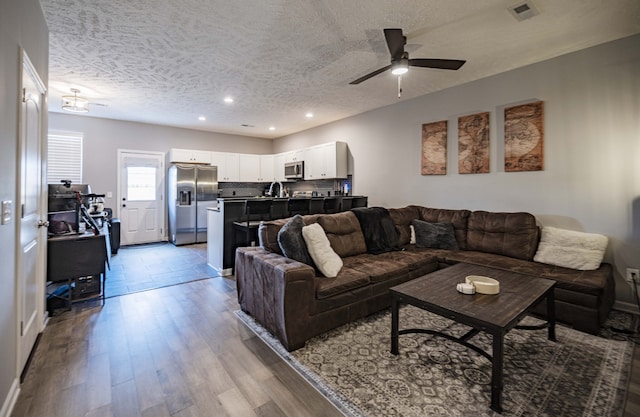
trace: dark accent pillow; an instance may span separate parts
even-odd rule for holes
[[[411,221],[413,226],[414,226],[416,238],[416,246],[420,248],[449,249],[447,250],[459,250],[458,244],[455,238],[454,229],[452,223],[445,222],[437,223],[431,223],[415,219]]]
[[[277,236],[278,243],[285,257],[307,264],[315,268],[315,265],[309,253],[302,234],[302,229],[305,225],[302,216],[298,214],[293,217],[282,227]]]

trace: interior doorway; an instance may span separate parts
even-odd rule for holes
[[[121,244],[126,246],[145,243],[158,242],[165,239],[164,232],[164,157],[164,153],[129,150],[122,150],[118,149],[118,203],[117,212],[121,222]]]

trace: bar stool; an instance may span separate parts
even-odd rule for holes
[[[309,198],[288,198],[288,211],[290,216],[294,216],[296,214],[307,215],[310,213],[310,209],[311,199]]]
[[[336,213],[340,211],[340,199],[336,197],[326,197],[323,202],[323,211],[325,214],[329,214]]]
[[[352,208],[361,207],[367,207],[368,203],[368,197],[354,197],[352,200]]]
[[[236,247],[241,246],[254,246],[258,239],[258,228],[262,220],[271,220],[271,211],[272,201],[265,199],[249,199],[245,201],[244,208],[244,220],[233,222],[233,227],[235,231],[240,232],[244,235],[244,240],[240,240],[236,239]]]

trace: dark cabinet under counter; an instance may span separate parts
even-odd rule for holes
[[[108,232],[106,226],[98,236],[92,233],[74,234],[50,237],[47,241],[47,281],[52,288],[46,290],[49,295],[56,293],[54,287],[67,284],[66,296],[55,296],[55,298],[64,299],[69,309],[71,302],[97,298],[104,298],[104,282],[106,278],[106,271],[110,256],[110,244]]]

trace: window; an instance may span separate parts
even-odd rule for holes
[[[127,167],[127,201],[152,201],[156,200],[156,167]]]
[[[47,182],[50,184],[58,184],[62,180],[70,180],[75,184],[82,184],[82,178],[83,134],[71,132],[50,132],[48,136],[47,175]]]

